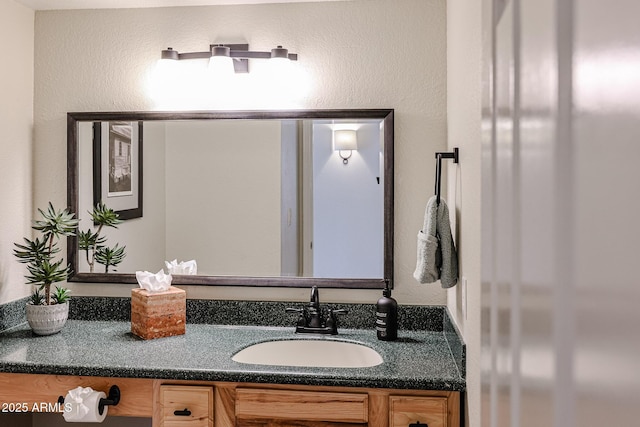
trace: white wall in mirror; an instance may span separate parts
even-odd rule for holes
[[[329,124],[313,124],[313,135],[314,189],[313,193],[314,257],[313,264],[314,272],[320,277],[383,277],[383,235],[379,231],[383,229],[383,182],[380,176],[380,166],[381,138],[380,123],[357,124],[358,149],[354,151],[348,163],[344,164],[341,157],[332,148],[333,126]],[[326,247],[332,250],[321,250]]]
[[[166,182],[167,189],[166,200],[166,259],[182,261],[193,259],[197,261],[199,274],[242,275],[280,275],[280,161],[281,127],[279,121],[245,121],[239,127],[238,122],[221,120],[204,122],[166,122],[167,137]]]

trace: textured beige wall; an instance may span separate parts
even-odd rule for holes
[[[281,258],[280,247],[280,164],[281,126],[278,121],[256,121],[239,126],[235,121],[215,121],[197,124],[186,122],[167,124],[166,168],[167,173],[166,228],[165,256],[167,260],[185,261],[195,259],[200,273],[229,275],[240,274],[259,276],[279,275]],[[192,182],[193,188],[185,188],[184,182]],[[216,185],[203,186],[207,181]],[[193,156],[193,150],[200,154]],[[244,197],[237,197],[240,191]]]
[[[0,68],[0,162],[0,197],[2,201],[0,205],[0,304],[27,296],[30,292],[30,288],[24,284],[23,274],[27,271],[23,265],[18,263],[13,255],[13,243],[21,241],[24,236],[31,236],[30,224],[32,200],[32,151],[33,129],[33,63],[34,41],[34,12],[10,0],[0,1],[0,40],[6,41],[2,45],[3,64]]]
[[[35,204],[40,205],[50,200],[63,205],[66,197],[66,111],[146,110],[156,108],[147,91],[147,78],[163,48],[170,46],[182,51],[201,50],[211,42],[249,42],[254,49],[267,49],[281,43],[299,55],[299,64],[311,82],[308,93],[295,102],[299,108],[394,108],[396,112],[395,263],[395,295],[401,304],[445,304],[447,295],[438,284],[418,285],[411,276],[415,267],[416,233],[420,229],[426,200],[433,192],[434,152],[446,147],[446,24],[444,0],[357,0],[344,2],[138,9],[37,12],[36,20],[35,88],[36,92],[35,119]],[[187,289],[189,298],[244,298],[277,300],[301,300],[309,296],[306,290],[215,288],[191,287]],[[323,290],[322,300],[373,302],[379,297],[379,291]],[[74,285],[75,295],[128,295],[131,285]],[[230,98],[227,105],[242,109],[242,101]]]
[[[468,414],[467,426],[480,426],[480,318],[481,210],[481,88],[482,30],[481,2],[470,2],[459,0],[448,0],[447,5],[447,98],[448,147],[460,147],[460,166],[449,168],[449,203],[452,211],[455,205],[455,226],[460,264],[460,284],[447,291],[447,304],[458,325],[467,345],[467,386],[468,392],[466,402]]]

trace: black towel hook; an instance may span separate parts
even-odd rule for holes
[[[435,190],[437,206],[441,205],[440,204],[440,197],[441,171],[442,167],[441,165],[442,159],[453,159],[454,163],[459,163],[459,151],[458,147],[454,147],[453,152],[435,152],[436,164],[436,171]]]

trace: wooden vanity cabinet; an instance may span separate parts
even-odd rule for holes
[[[121,388],[121,400],[117,406],[109,407],[109,416],[151,417],[153,427],[364,427],[408,427],[419,422],[423,427],[460,427],[460,392],[447,391],[398,390],[350,387],[316,386],[167,380],[0,373],[0,404],[9,408],[19,402],[30,412],[36,412],[32,408],[43,403],[55,404],[59,396],[76,387],[83,386],[105,391],[113,384]]]
[[[204,383],[204,385],[213,385],[215,397],[213,410],[215,427],[408,427],[419,422],[425,427],[460,427],[460,393],[445,391],[398,390],[362,388],[239,383]],[[179,385],[189,386],[194,382],[175,382]],[[154,427],[165,426],[154,418]]]

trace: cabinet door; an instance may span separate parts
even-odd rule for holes
[[[389,427],[407,427],[412,424],[417,424],[418,422],[426,427],[448,427],[447,418],[447,399],[444,397],[427,397],[405,396],[389,396]]]
[[[368,419],[368,395],[364,393],[320,392],[285,390],[253,389],[238,388],[236,392],[235,411],[237,425],[318,426],[330,426],[340,422],[342,426],[367,424]]]
[[[368,424],[356,423],[341,423],[333,422],[311,421],[299,420],[301,421],[285,420],[276,419],[272,420],[257,419],[259,420],[247,419],[240,419],[236,422],[235,427],[366,427]]]
[[[160,388],[160,397],[159,401],[160,407],[160,427],[213,427],[213,388],[204,386],[185,386],[163,385]]]

